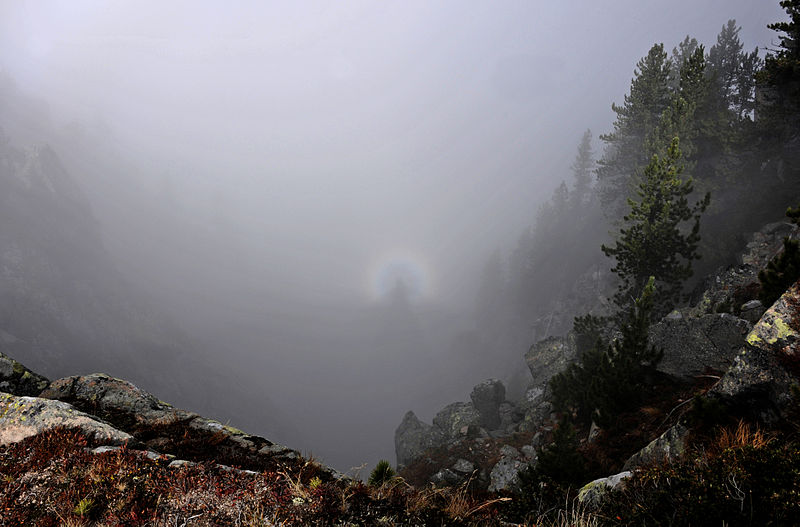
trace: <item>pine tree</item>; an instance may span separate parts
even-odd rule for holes
[[[612,133],[599,136],[606,145],[604,155],[598,162],[597,174],[600,198],[607,215],[611,218],[619,218],[624,211],[626,201],[635,187],[635,177],[648,162],[648,157],[645,145],[647,137],[657,125],[664,110],[669,106],[672,97],[670,87],[671,65],[662,43],[652,47],[646,56],[637,63],[629,94],[625,96],[622,106],[612,104],[612,109],[617,115]]]
[[[586,474],[585,460],[578,450],[578,442],[575,429],[565,415],[553,433],[553,442],[538,452],[537,472],[559,483],[566,484],[579,484],[583,482]]]
[[[694,38],[687,35],[683,41],[673,48],[670,58],[670,79],[669,84],[671,92],[678,92],[680,81],[680,73],[685,64],[699,46],[698,41]]]
[[[650,322],[655,298],[654,278],[650,277],[641,293],[634,303],[619,316],[621,337],[609,344],[597,337],[592,348],[580,354],[580,360],[552,378],[549,384],[552,394],[554,410],[575,416],[579,422],[587,423],[592,421],[607,429],[620,413],[629,409],[639,402],[648,380],[647,375],[661,359],[663,353],[648,344]],[[579,319],[584,330],[588,329],[598,335],[601,321],[595,317]]]
[[[637,189],[638,200],[629,199],[630,212],[623,218],[624,224],[614,245],[610,247],[603,245],[602,250],[606,255],[615,259],[616,263],[612,270],[621,280],[615,299],[616,304],[624,310],[644,287],[649,277],[654,276],[660,294],[652,316],[659,317],[669,311],[680,300],[683,282],[692,275],[692,261],[699,258],[697,248],[699,240],[700,217],[710,202],[709,194],[691,207],[688,202],[688,196],[693,192],[692,179],[681,180],[681,173],[679,141],[676,136],[664,156],[654,155],[644,172],[644,176]],[[684,232],[684,223],[694,221],[688,232]]]
[[[697,45],[691,54],[683,59],[678,75],[678,83],[671,104],[662,114],[660,121],[647,140],[648,155],[664,156],[674,137],[680,137],[684,174],[694,174],[696,167],[700,164],[698,172],[704,176],[699,182],[704,191],[710,190],[712,176],[716,169],[718,157],[711,153],[723,150],[717,140],[720,136],[720,130],[726,127],[718,117],[717,113],[710,108],[709,93],[710,82],[707,77],[707,66],[703,45]]]
[[[571,364],[567,369],[557,374],[550,379],[549,384],[552,396],[553,407],[558,412],[574,415],[578,422],[587,424],[591,421],[593,413],[597,406],[595,401],[599,397],[603,397],[602,390],[598,389],[598,384],[602,382],[599,376],[605,363],[605,351],[606,345],[602,340],[596,339],[589,349],[584,349],[580,355],[579,362]]]
[[[589,398],[594,409],[592,420],[603,428],[611,427],[620,413],[633,407],[641,400],[641,396],[647,383],[647,373],[654,368],[663,356],[663,352],[650,345],[648,340],[650,323],[654,306],[655,294],[654,277],[650,276],[640,295],[627,311],[624,323],[620,326],[621,337],[607,347],[590,389]]]
[[[766,140],[764,144],[778,156],[793,164],[790,168],[797,168],[800,137],[800,0],[784,0],[779,3],[786,11],[790,18],[789,22],[779,22],[767,26],[779,33],[780,44],[778,49],[766,56],[764,67],[757,73],[757,82],[759,91],[757,115],[761,125],[761,131]]]
[[[735,20],[729,20],[718,35],[716,44],[710,48],[708,56],[708,72],[715,91],[718,96],[718,103],[723,110],[730,110],[734,116],[739,119],[749,116],[754,107],[755,89],[755,82],[754,75],[760,65],[757,48],[750,53],[743,52],[743,45],[738,37],[742,27],[737,27]]]

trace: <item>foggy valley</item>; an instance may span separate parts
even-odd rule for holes
[[[710,50],[727,20],[735,19],[744,51],[763,56],[779,44],[768,24],[787,18],[778,1],[572,2],[249,2],[224,5],[210,2],[18,2],[0,1],[0,147],[7,184],[2,206],[1,351],[51,379],[100,371],[128,380],[168,402],[302,451],[342,472],[365,477],[381,458],[395,463],[394,431],[409,409],[427,423],[448,403],[467,400],[474,385],[492,377],[503,381],[509,399],[522,397],[531,380],[524,354],[537,340],[565,334],[572,326],[573,267],[595,265],[596,285],[608,279],[610,264],[600,249],[620,228],[598,220],[577,236],[573,252],[537,253],[536,267],[551,274],[533,290],[506,286],[525,264],[526,237],[534,236],[537,214],[546,216],[563,180],[572,192],[576,158],[586,130],[593,163],[601,158],[616,116],[611,104],[623,105],[637,63],[658,42],[669,54],[688,34]],[[732,255],[719,211],[736,199],[723,184],[709,208],[709,256],[695,264],[694,286]],[[552,240],[570,228],[570,218],[555,223]],[[754,220],[741,237],[759,229]]]

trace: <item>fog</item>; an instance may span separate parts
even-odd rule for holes
[[[737,19],[746,48],[770,45],[774,38],[765,25],[784,18],[778,3],[748,0],[575,2],[257,2],[226,5],[208,2],[0,2],[0,61],[4,98],[0,126],[19,145],[50,143],[87,195],[108,252],[128,283],[188,334],[194,356],[229,368],[235,377],[221,379],[253,397],[249,402],[226,397],[218,418],[240,427],[263,394],[283,415],[278,426],[249,430],[311,453],[343,471],[384,458],[394,461],[393,432],[407,409],[427,420],[446,403],[467,398],[471,387],[491,375],[518,384],[525,349],[486,349],[480,354],[460,354],[457,336],[475,328],[474,307],[480,273],[493,250],[508,253],[537,210],[568,173],[583,131],[608,132],[614,117],[610,106],[627,92],[636,62],[657,41],[670,50],[688,34],[710,45],[727,19]],[[212,367],[195,381],[204,386],[216,373]]]

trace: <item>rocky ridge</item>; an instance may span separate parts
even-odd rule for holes
[[[197,462],[213,461],[225,465],[234,465],[251,471],[280,470],[293,472],[306,463],[300,453],[259,436],[255,436],[195,413],[175,408],[129,382],[102,374],[68,377],[51,382],[34,373],[18,362],[0,353],[0,384],[6,392],[0,392],[0,447],[59,428],[78,429],[97,446],[121,446],[147,451],[156,456],[167,455],[178,461]],[[342,479],[342,475],[330,467],[316,463],[319,476],[328,479]],[[35,397],[30,395],[36,388],[40,389]]]

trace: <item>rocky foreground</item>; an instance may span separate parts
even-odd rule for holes
[[[502,499],[477,500],[463,489],[417,491],[397,478],[369,487],[293,450],[188,411],[177,409],[126,381],[99,374],[70,377],[51,382],[7,356],[0,354],[0,521],[0,525],[202,526],[207,525],[431,525],[485,523],[495,517]]]

